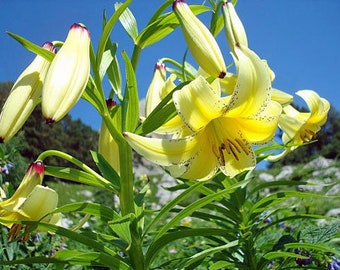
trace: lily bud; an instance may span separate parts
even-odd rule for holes
[[[246,33],[242,23],[235,10],[234,5],[230,2],[228,1],[224,3],[223,2],[222,9],[225,25],[225,31],[228,43],[231,50],[235,55],[234,49],[236,44],[240,44],[246,47],[248,47],[248,43]]]
[[[24,124],[34,109],[38,102],[41,95],[43,84],[50,62],[41,56],[37,55],[29,66],[23,71],[14,84],[2,109],[0,116],[0,142],[6,142],[12,138],[20,129]],[[45,42],[42,47],[45,49],[55,53],[55,48],[51,42]]]
[[[21,183],[11,198],[0,202],[0,219],[2,224],[10,228],[11,228],[9,234],[12,239],[16,237],[20,230],[23,226],[20,224],[15,224],[19,221],[38,221],[41,219],[45,222],[49,222],[55,224],[59,223],[60,219],[60,214],[57,214],[46,216],[57,207],[58,201],[58,196],[55,191],[47,187],[41,186],[44,175],[44,165],[41,161],[36,161],[29,166]]]
[[[111,135],[104,121],[103,121],[101,125],[98,142],[98,151],[105,159],[118,174],[120,174],[120,167],[119,150],[119,146]],[[106,101],[108,108],[111,109],[111,107],[115,106],[115,104],[112,99],[110,99]],[[116,121],[117,117],[115,117],[118,112],[120,111],[116,111],[113,117],[113,121]]]
[[[148,116],[152,111],[158,104],[160,101],[160,97],[159,93],[160,89],[164,86],[166,79],[166,69],[164,64],[162,63],[158,63],[155,65],[153,77],[148,89],[146,97],[145,110],[145,116]]]
[[[202,69],[206,71],[210,76],[222,78],[226,75],[226,66],[224,61],[223,56],[217,43],[214,37],[208,29],[194,14],[186,3],[182,0],[175,0],[173,3],[173,10],[179,21],[181,25],[184,35],[185,40],[190,51],[192,55]]]
[[[70,28],[68,35],[63,45],[53,60],[47,73],[42,92],[42,111],[47,123],[52,123],[61,119],[68,113],[81,97],[85,89],[90,73],[90,58],[89,54],[90,44],[90,34],[87,28],[81,24],[73,24]]]

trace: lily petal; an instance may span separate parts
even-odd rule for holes
[[[234,126],[241,130],[244,136],[249,143],[260,144],[266,143],[273,138],[277,129],[279,118],[283,109],[279,103],[274,101],[270,101],[264,111],[257,115],[253,118],[238,118],[233,125]]]
[[[271,99],[278,102],[283,106],[290,104],[293,100],[293,96],[283,91],[273,88],[272,87],[271,94]]]
[[[208,180],[213,177],[218,169],[218,162],[215,156],[211,150],[211,145],[206,143],[202,142],[201,148],[196,155],[191,158],[188,162],[188,164],[184,165],[171,166],[169,169],[170,174],[174,177],[180,177],[186,179],[194,179],[198,181],[204,181]]]
[[[152,138],[140,136],[129,132],[124,132],[123,134],[126,140],[135,151],[149,160],[163,166],[177,165],[186,163],[192,156],[195,156],[199,149],[199,143],[200,141],[197,134],[183,138],[175,139]]]
[[[39,185],[37,185],[23,203],[18,209],[18,213],[30,217],[30,220],[34,220],[37,221],[49,213],[56,209],[58,202],[58,194],[52,189]]]
[[[296,94],[303,98],[307,104],[311,113],[310,120],[309,118],[309,123],[314,123],[319,125],[323,125],[326,122],[327,118],[327,114],[330,108],[330,104],[326,99],[322,98],[315,92],[311,90],[301,90],[296,92]]]
[[[235,51],[237,58],[235,61],[237,63],[238,75],[238,79],[228,107],[228,115],[242,115],[245,117],[251,116],[258,113],[266,104],[270,100],[271,81],[266,67],[262,60],[252,51],[246,47],[240,45],[235,47]]]
[[[173,94],[173,100],[177,110],[184,123],[188,126],[191,130],[196,131],[205,126],[213,119],[218,117],[222,114],[226,107],[226,105],[220,97],[219,91],[215,91],[203,77],[199,76],[199,77],[181,89]]]

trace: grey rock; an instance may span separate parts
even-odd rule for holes
[[[259,176],[258,175],[260,181],[269,182],[275,181],[273,180],[275,179],[274,176],[268,173],[262,172],[264,173],[260,173]]]
[[[324,187],[324,182],[322,180],[318,179],[314,178],[316,179],[310,179],[306,181],[311,185],[301,185],[297,186],[298,190],[301,191],[316,193],[321,193],[323,191]]]
[[[326,216],[336,217],[340,217],[340,208],[333,208],[335,209],[330,209],[326,214]]]
[[[311,161],[304,166],[304,169],[309,168],[319,169],[326,168],[330,166],[334,163],[334,160],[330,159],[327,159],[321,156]]]
[[[329,190],[328,191],[326,194],[328,196],[340,195],[340,184],[337,184],[335,185]]]
[[[283,166],[281,171],[275,178],[275,180],[282,180],[287,179],[292,175],[294,171],[294,167],[290,165],[286,166]]]

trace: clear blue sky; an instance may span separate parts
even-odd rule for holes
[[[239,0],[236,9],[244,24],[248,35],[249,45],[261,58],[267,59],[269,64],[276,74],[273,86],[291,93],[301,89],[314,89],[322,96],[330,100],[331,104],[338,110],[340,109],[340,0],[298,0],[294,1],[280,0]],[[43,0],[0,0],[0,81],[14,81],[21,72],[32,60],[34,56],[6,34],[6,30],[20,35],[39,45],[49,40],[64,40],[71,24],[75,22],[82,22],[89,28],[95,48],[101,32],[102,11],[106,10],[108,15],[112,14],[115,1],[107,0],[61,0],[57,1]],[[180,61],[185,49],[181,31],[178,29],[163,41],[144,50],[137,71],[137,77],[141,98],[145,96],[148,85],[151,79],[154,65],[159,58],[170,57]],[[140,31],[163,0],[133,0],[130,8],[137,20]],[[85,123],[96,129],[100,127],[100,119],[87,103],[82,101],[70,112],[74,119],[80,118]],[[123,48],[131,55],[132,43],[119,25],[113,29],[112,41],[118,42],[120,52]],[[223,32],[218,38],[225,55],[226,62],[231,62]],[[187,4],[198,4],[204,2],[196,0],[187,0]]]

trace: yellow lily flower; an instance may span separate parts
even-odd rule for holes
[[[190,51],[193,57],[197,62],[199,66],[212,76],[216,78],[223,78],[226,74],[226,67],[223,56],[217,43],[214,37],[210,32],[208,28],[196,17],[184,0],[175,0],[172,6],[173,10],[179,21],[184,35],[185,40]]]
[[[279,154],[268,157],[267,160],[272,161],[276,161],[283,157],[291,151],[304,144],[316,139],[316,133],[320,130],[322,125],[324,125],[327,119],[327,115],[330,108],[330,103],[325,99],[321,97],[315,92],[311,90],[301,90],[296,92],[297,95],[304,99],[310,111],[311,112],[300,112],[290,105],[285,106],[283,109],[283,113],[279,119],[279,128],[283,130],[282,143],[288,146],[286,150]]]
[[[42,112],[47,123],[52,123],[61,119],[70,111],[80,98],[84,91],[90,74],[90,34],[88,30],[84,25],[75,23],[71,26],[67,37],[63,45],[54,58],[48,71],[42,91]]]
[[[255,53],[241,45],[235,47],[238,71],[237,83],[231,97],[222,98],[219,87],[213,87],[201,76],[173,94],[173,100],[178,112],[186,126],[191,130],[192,134],[185,137],[174,139],[163,139],[143,137],[129,132],[124,133],[127,142],[140,154],[152,161],[163,166],[170,166],[170,173],[177,177],[200,180],[206,180],[212,177],[219,168],[225,175],[232,177],[246,170],[254,168],[256,164],[256,158],[251,145],[266,143],[274,136],[281,110],[280,104],[270,99],[271,82],[265,66],[262,61]]]
[[[61,219],[61,214],[47,215],[57,208],[58,200],[58,196],[55,191],[47,187],[41,186],[44,174],[44,163],[38,161],[31,164],[27,170],[21,183],[11,198],[0,202],[0,223],[12,229],[9,233],[12,239],[13,239],[23,226],[15,223],[19,221],[38,221],[47,222],[53,224],[59,224]]]
[[[0,141],[5,142],[9,141],[21,128],[29,117],[39,101],[46,73],[50,65],[50,62],[41,56],[37,55],[29,66],[23,71],[14,84],[2,109],[0,116]],[[43,48],[52,52],[55,53],[55,48],[51,42],[45,42],[42,47]]]

